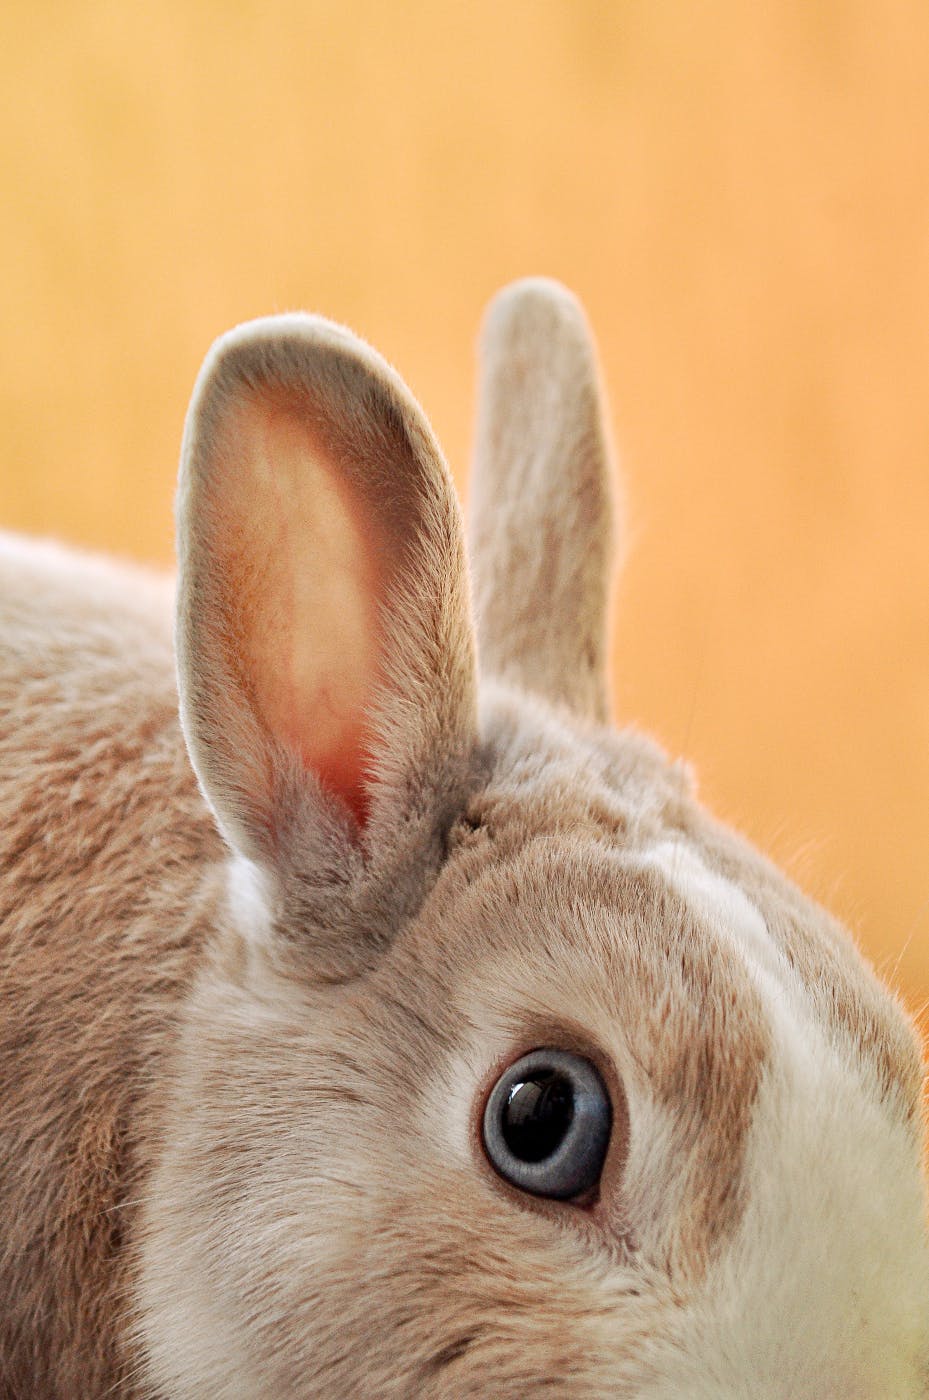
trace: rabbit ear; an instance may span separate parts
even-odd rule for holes
[[[470,542],[482,669],[599,721],[608,716],[607,635],[612,523],[611,459],[591,334],[578,301],[557,282],[533,278],[506,287],[490,305],[482,331],[478,421],[472,482]]]
[[[223,833],[234,848],[261,863],[279,862],[296,824],[327,814],[345,834],[372,841],[372,827],[402,824],[409,812],[437,801],[473,743],[475,703],[473,644],[459,509],[450,477],[423,413],[385,361],[350,333],[319,318],[289,314],[243,325],[217,341],[201,370],[186,424],[178,499],[179,590],[177,644],[182,723],[195,770]]]

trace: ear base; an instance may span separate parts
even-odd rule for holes
[[[195,770],[222,832],[236,850],[264,864],[281,864],[299,823],[322,816],[370,832],[418,781],[412,770],[425,762],[440,773],[450,752],[458,755],[474,741],[474,659],[460,516],[450,477],[424,416],[401,381],[379,356],[350,333],[319,318],[291,314],[246,324],[220,339],[209,354],[196,386],[185,433],[177,508],[179,571],[177,650],[182,723]],[[449,671],[457,678],[453,697],[445,693]]]
[[[481,337],[477,429],[472,473],[470,543],[482,670],[595,720],[606,721],[609,711],[607,614],[611,573],[613,500],[612,459],[592,337],[580,304],[562,285],[548,279],[535,278],[514,283],[496,296],[487,311]]]

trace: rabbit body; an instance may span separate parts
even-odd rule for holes
[[[588,331],[575,301],[554,284],[533,280],[501,294],[486,324],[469,570],[455,495],[425,418],[395,374],[357,338],[314,317],[285,316],[243,327],[218,342],[197,382],[181,463],[175,681],[169,582],[52,547],[7,540],[0,551],[3,855],[0,882],[0,1392],[11,1397],[434,1397],[590,1397],[914,1400],[929,1393],[929,1294],[919,1048],[912,1026],[833,920],[698,805],[689,773],[641,736],[609,729],[605,650],[611,492],[602,411]],[[482,1144],[481,1112],[503,1069],[537,1046],[559,1046],[595,1065],[610,1095],[613,1128],[596,1187],[574,1201],[527,1193],[502,1176]]]
[[[113,1320],[125,1310],[123,1242],[138,1190],[139,1132],[152,1126],[151,1092],[159,1083],[194,956],[206,930],[203,914],[204,864],[217,858],[220,846],[179,739],[172,653],[173,589],[169,582],[76,553],[5,537],[0,546],[0,579],[4,632],[0,655],[0,768],[1,773],[0,940],[0,1396],[102,1396],[122,1371]]]

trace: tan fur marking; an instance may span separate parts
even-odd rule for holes
[[[824,1023],[830,1025],[876,1068],[884,1093],[898,1101],[918,1134],[922,1132],[925,1074],[918,1035],[899,1005],[866,962],[843,927],[831,915],[797,890],[784,876],[737,835],[693,811],[687,823],[688,835],[705,854],[707,860],[728,877],[736,880],[763,915],[773,941],[798,974]]]

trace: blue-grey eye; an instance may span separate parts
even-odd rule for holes
[[[597,1071],[590,1062],[577,1054],[557,1049],[537,1049],[519,1059],[502,1074],[489,1095],[483,1116],[483,1137],[486,1154],[496,1171],[512,1184],[529,1193],[566,1200],[587,1193],[600,1179],[610,1137],[612,1122],[611,1100]]]

